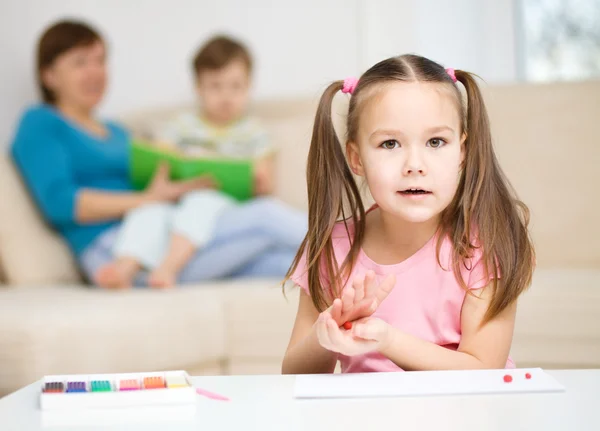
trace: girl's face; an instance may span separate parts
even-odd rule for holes
[[[464,135],[461,136],[461,124],[454,93],[443,85],[435,83],[407,82],[397,82],[385,85],[366,101],[360,113],[356,142],[349,142],[347,148],[349,163],[355,174],[364,176],[375,201],[384,212],[411,223],[422,223],[438,217],[451,202],[457,190],[464,156]]]
[[[91,110],[100,102],[104,94],[107,80],[105,46],[100,40],[88,46],[76,47],[62,54],[43,72],[42,77],[46,86],[52,91],[55,96],[57,104],[69,104],[82,109]]]

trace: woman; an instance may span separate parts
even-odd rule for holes
[[[13,157],[28,187],[45,218],[67,241],[88,279],[103,287],[114,288],[128,287],[132,284],[146,284],[146,278],[135,257],[125,254],[115,256],[114,248],[123,220],[150,206],[163,206],[177,201],[187,193],[200,188],[210,187],[210,182],[203,178],[179,182],[170,181],[167,169],[158,169],[148,188],[141,192],[133,191],[128,173],[129,137],[128,132],[115,123],[99,121],[95,111],[104,94],[107,80],[106,59],[106,45],[99,33],[84,23],[62,20],[48,28],[39,41],[37,56],[37,75],[43,103],[29,108],[21,118],[12,147]],[[306,216],[268,199],[261,199],[250,205],[240,205],[226,212],[218,221],[213,239],[200,250],[180,273],[178,281],[182,283],[232,276],[283,276],[306,232]],[[158,230],[148,225],[149,233]]]

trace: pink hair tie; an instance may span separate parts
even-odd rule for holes
[[[454,83],[458,82],[455,74],[455,69],[451,68],[447,68],[445,69],[447,73],[451,78]]]
[[[342,90],[343,93],[348,93],[352,94],[354,91],[358,83],[358,79],[354,77],[349,77],[345,79],[344,80]]]

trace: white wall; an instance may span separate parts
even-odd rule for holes
[[[359,73],[382,58],[404,52],[417,52],[431,57],[449,66],[473,70],[491,82],[512,80],[515,76],[514,53],[512,34],[512,2],[508,0],[344,0],[283,0],[279,1],[257,0],[0,0],[0,148],[7,146],[20,111],[37,97],[34,81],[34,53],[36,41],[45,27],[52,21],[66,17],[82,18],[97,26],[109,41],[111,81],[110,90],[102,108],[102,114],[115,115],[142,107],[190,101],[192,97],[190,67],[191,56],[202,41],[215,31],[224,31],[244,39],[252,49],[257,62],[255,94],[257,98],[316,96],[329,81]]]
[[[365,36],[362,39],[360,61],[361,68],[365,69],[379,60],[400,53],[418,53],[449,67],[471,71],[478,74],[490,83],[498,83],[511,82],[517,80],[514,0],[373,0],[364,2],[360,26]]]

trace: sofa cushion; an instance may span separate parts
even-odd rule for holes
[[[14,390],[48,374],[123,372],[178,369],[206,362],[222,361],[225,353],[224,314],[217,288],[207,284],[206,288],[183,288],[164,291],[137,289],[125,291],[110,291],[79,286],[63,287],[48,286],[19,289],[9,287],[0,290],[0,393]]]
[[[230,285],[219,291],[225,312],[227,335],[227,350],[229,359],[233,361],[238,359],[268,361],[277,361],[281,364],[292,330],[298,305],[299,289],[286,288],[286,296],[284,296],[279,280],[253,280],[241,285]]]
[[[73,258],[68,248],[59,235],[50,229],[38,212],[9,156],[5,154],[0,154],[0,256],[2,260],[1,264],[7,284],[19,285],[45,283],[73,283],[80,280],[80,276]]]
[[[552,269],[538,268],[535,272],[531,288],[520,299],[511,354],[519,367],[570,368],[600,367],[600,270]],[[284,299],[280,286],[273,281],[270,288],[256,288],[252,282],[245,285],[230,285],[219,291],[224,305],[227,333],[227,351],[232,371],[248,373],[280,370],[280,364],[288,344],[297,309],[299,289],[287,289]]]
[[[600,270],[544,269],[536,269],[534,276],[532,286],[519,300],[512,354],[519,367],[528,366],[539,366],[547,368],[600,368]]]
[[[600,270],[547,269],[539,268],[535,272],[531,288],[520,298],[511,354],[519,367],[569,368],[600,367]],[[263,282],[258,280],[240,285],[226,285],[218,291],[222,299],[225,312],[227,336],[227,350],[231,371],[247,373],[279,372],[282,359],[290,337],[298,304],[299,290],[286,288],[286,298],[282,294],[282,290],[276,281],[272,281],[269,288],[258,288],[260,283],[269,286],[268,281]]]

